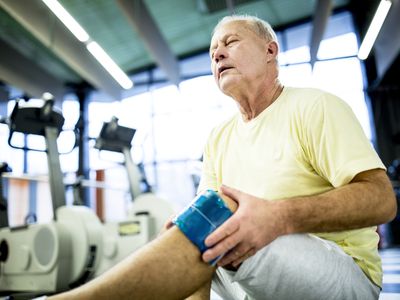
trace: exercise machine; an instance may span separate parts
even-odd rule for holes
[[[8,142],[11,147],[24,150],[42,151],[25,146],[20,147],[13,144],[13,134],[18,132],[28,135],[34,135],[43,136],[46,143],[46,149],[51,197],[53,206],[53,221],[46,223],[27,224],[17,227],[11,227],[3,219],[0,231],[0,295],[17,295],[18,293],[47,294],[63,291],[79,285],[93,278],[103,255],[103,247],[102,224],[92,210],[83,206],[66,206],[65,189],[59,158],[57,139],[64,123],[64,117],[54,106],[54,98],[49,94],[44,94],[42,106],[32,106],[27,101],[24,105],[18,100],[7,122],[9,126],[9,135]]]
[[[104,225],[104,247],[103,258],[99,267],[96,273],[99,275],[145,244],[152,240],[159,232],[164,224],[170,216],[174,214],[174,210],[168,202],[152,193],[144,174],[133,161],[131,154],[131,143],[136,131],[135,129],[122,126],[118,124],[118,119],[113,117],[110,122],[104,123],[98,138],[96,139],[95,148],[101,151],[111,151],[123,154],[125,168],[127,173],[129,190],[132,201],[131,206],[128,212],[125,220],[118,222],[106,222]],[[145,188],[140,187],[144,184]]]
[[[11,172],[12,170],[11,169],[6,162],[2,162],[1,164],[0,162],[0,229],[9,226],[8,216],[7,209],[7,200],[3,192],[3,185],[2,174],[7,172]],[[1,262],[1,258],[0,256],[0,260]]]

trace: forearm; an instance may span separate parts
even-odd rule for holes
[[[366,227],[381,224],[389,221],[395,216],[396,210],[396,201],[389,181],[383,170],[374,170],[367,173],[362,173],[349,184],[318,195],[300,197],[278,201],[274,205],[276,210],[280,213],[285,224],[285,233],[318,232],[331,232]]]

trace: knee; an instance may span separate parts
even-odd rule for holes
[[[314,242],[311,237],[307,234],[293,234],[279,237],[270,244],[260,250],[260,255],[264,256],[268,261],[272,261],[276,262],[280,266],[284,265],[288,268],[297,268],[299,264],[303,264],[304,253],[310,253],[311,246]]]
[[[283,252],[283,254],[285,254],[289,252],[296,251],[297,253],[297,249],[293,249],[294,247],[303,245],[303,244],[308,242],[309,236],[305,234],[290,234],[292,235],[287,235],[281,236],[274,240],[271,244],[267,245],[268,251],[274,254],[278,254]]]
[[[211,190],[207,190],[194,199],[189,206],[176,216],[172,222],[184,233],[184,235],[198,247],[201,253],[208,249],[204,242],[207,236],[210,234],[232,215],[232,208],[229,206],[230,202],[226,203],[228,199],[223,199],[215,192]]]

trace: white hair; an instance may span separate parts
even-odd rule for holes
[[[274,41],[278,43],[277,37],[275,32],[269,23],[255,16],[247,15],[230,15],[225,17],[221,19],[215,27],[212,33],[213,34],[218,30],[220,26],[225,25],[226,23],[238,21],[244,22],[250,25],[250,29],[262,38],[266,39],[268,41]]]

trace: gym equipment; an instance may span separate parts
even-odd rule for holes
[[[11,169],[6,162],[2,162],[1,164],[0,162],[0,228],[8,227],[9,225],[7,209],[7,200],[4,195],[3,190],[3,185],[2,174],[6,172],[11,172]]]
[[[14,132],[41,136],[45,137],[51,196],[53,206],[54,220],[45,224],[32,224],[11,228],[7,226],[0,229],[0,290],[2,295],[18,294],[18,292],[27,292],[39,294],[59,292],[80,285],[93,277],[103,254],[102,225],[96,215],[89,208],[81,206],[66,206],[64,186],[57,145],[57,138],[62,129],[64,119],[62,115],[54,106],[54,98],[49,94],[43,94],[44,105],[37,107],[27,104],[22,106],[21,101],[17,101],[8,121],[10,130],[8,142],[11,147],[26,150],[39,150],[31,149],[26,146],[20,147],[13,145],[12,140]]]
[[[120,222],[108,222],[104,224],[104,247],[103,258],[96,274],[99,275],[145,244],[153,239],[161,229],[163,225],[172,214],[174,214],[174,210],[169,203],[150,192],[142,193],[141,186],[142,182],[148,183],[137,165],[133,162],[131,154],[131,142],[136,130],[131,128],[125,127],[118,124],[118,119],[113,117],[110,122],[104,123],[98,138],[96,139],[95,148],[101,151],[110,151],[124,154],[124,162],[128,178],[129,191],[131,195],[132,205],[128,213],[127,219]],[[148,185],[146,190],[151,190]]]

